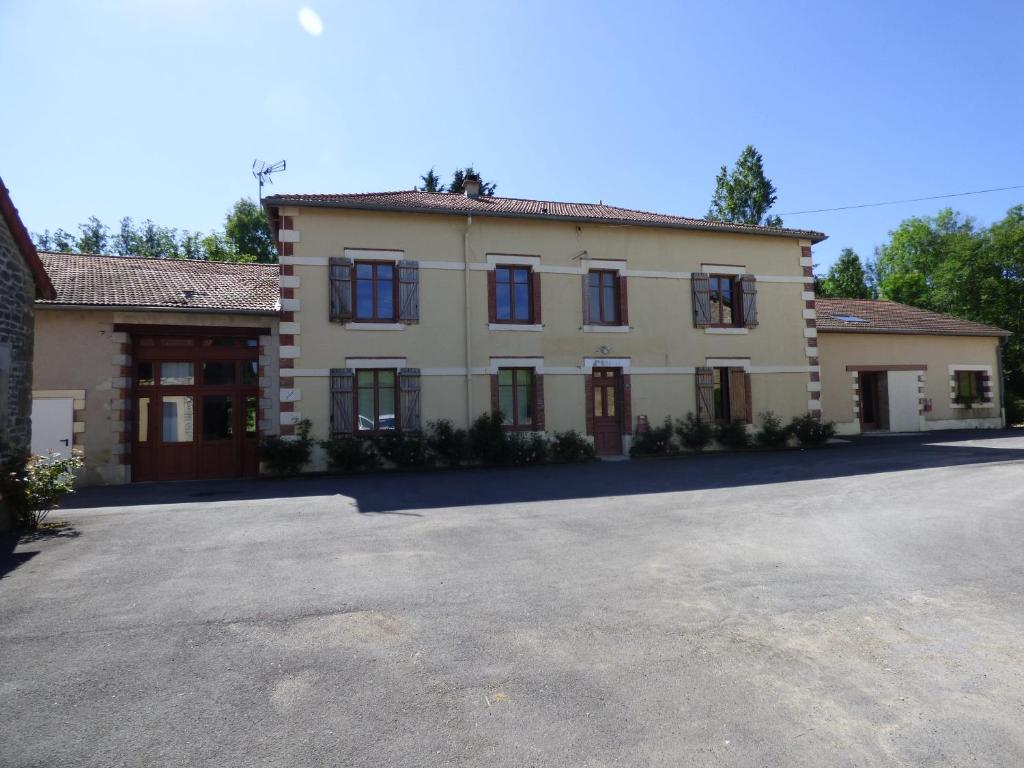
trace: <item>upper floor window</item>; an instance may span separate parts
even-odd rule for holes
[[[354,318],[358,321],[381,322],[396,322],[396,303],[397,283],[394,264],[389,262],[356,262],[355,267],[354,294],[353,302],[354,308]]]
[[[532,277],[532,269],[526,266],[504,267],[495,267],[495,318],[496,322],[529,323],[533,322]]]
[[[587,275],[587,323],[594,324],[617,325],[620,321],[618,277],[617,272],[610,270],[592,270]]]
[[[736,283],[738,282],[734,276],[722,275],[711,275],[709,296],[710,310],[710,326],[733,326],[742,325],[740,309],[735,299],[740,292]]]

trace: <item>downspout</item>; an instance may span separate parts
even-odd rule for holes
[[[1007,337],[1001,337],[997,344],[997,379],[999,383],[1001,428],[1006,428],[1006,390],[1004,374],[1004,362],[1003,358],[1004,352],[1004,348],[1007,343]]]
[[[473,412],[472,399],[471,345],[471,297],[469,243],[469,233],[472,222],[472,214],[467,216],[466,227],[464,233],[464,302],[465,312],[464,321],[465,343],[465,384],[467,429],[472,423],[472,416]]]

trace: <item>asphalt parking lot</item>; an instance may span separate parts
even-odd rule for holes
[[[0,564],[0,766],[933,766],[1024,765],[1024,434],[1000,432],[863,439],[818,451],[702,457],[560,467],[85,489],[60,516],[73,526],[69,535],[6,543]]]

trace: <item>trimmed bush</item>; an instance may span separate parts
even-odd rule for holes
[[[1007,426],[1016,426],[1024,424],[1024,398],[1012,396],[1007,396],[1006,405],[1006,422]]]
[[[805,416],[794,417],[789,427],[790,432],[796,437],[802,447],[814,447],[823,445],[836,433],[834,422],[824,422],[808,412]]]
[[[473,422],[468,431],[469,458],[478,462],[486,464],[500,464],[508,462],[511,456],[508,433],[503,429],[503,417],[499,412],[482,414]]]
[[[288,439],[278,436],[269,436],[262,438],[257,448],[257,456],[271,474],[283,476],[298,474],[305,465],[309,462],[313,441],[310,437],[311,423],[307,418],[297,422],[296,429],[297,439]]]
[[[745,422],[734,421],[721,424],[715,429],[715,438],[719,444],[728,449],[733,450],[743,450],[750,446],[751,439]]]
[[[783,425],[781,419],[770,410],[761,414],[761,429],[756,432],[755,439],[757,445],[767,448],[778,448],[783,447],[789,442],[790,430]]]
[[[468,436],[466,430],[455,428],[450,420],[442,419],[428,424],[427,443],[428,447],[449,466],[457,466],[466,459],[468,448]]]
[[[40,528],[50,511],[55,508],[66,494],[73,492],[74,474],[82,465],[81,458],[74,455],[64,458],[54,454],[47,456],[30,455],[27,451],[19,451],[7,459],[0,468],[0,501],[12,514],[19,527],[30,529]]]
[[[391,431],[374,438],[374,444],[381,455],[401,468],[409,468],[429,466],[433,463],[432,457],[428,449],[427,441],[420,432],[411,432]]]
[[[550,447],[549,460],[555,463],[574,463],[591,461],[596,455],[595,448],[587,438],[574,430],[559,432],[554,433]]]
[[[371,469],[377,467],[380,461],[374,445],[370,441],[352,436],[331,438],[320,443],[327,456],[327,462],[330,469],[342,472],[356,472]]]
[[[693,412],[689,412],[683,419],[678,420],[675,426],[675,431],[684,447],[695,452],[700,452],[709,445],[715,435],[714,425],[700,420]]]
[[[634,435],[630,449],[630,456],[661,455],[673,454],[676,450],[672,440],[673,434],[673,426],[670,418],[666,417],[662,425],[658,427],[650,427],[644,432],[638,432]]]
[[[513,464],[524,465],[547,463],[548,455],[548,442],[545,436],[541,433],[525,434],[513,433],[508,436],[508,461]]]

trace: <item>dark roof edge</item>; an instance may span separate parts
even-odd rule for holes
[[[30,268],[36,288],[36,296],[40,298],[53,299],[56,295],[56,291],[40,259],[29,234],[16,208],[1,177],[0,180],[0,212],[5,220],[25,261]]]
[[[551,214],[527,214],[510,212],[468,211],[463,212],[397,205],[363,205],[347,202],[298,200],[281,196],[265,197],[262,204],[266,207],[273,206],[315,207],[380,212],[435,214],[453,216],[471,216],[567,222],[579,222],[620,226],[632,226],[675,229],[704,232],[721,232],[798,239],[807,239],[816,245],[829,237],[822,232],[790,229],[756,228],[748,226],[737,226],[719,222],[709,222],[707,226],[679,223],[637,221],[628,219],[600,218],[580,216],[563,216]]]
[[[818,326],[818,333],[878,334],[897,335],[955,336],[980,337],[996,338],[1013,336],[1012,332],[1002,329],[979,329],[975,331],[959,330],[922,330],[900,329],[844,328],[826,328]]]

